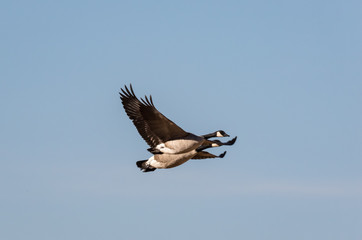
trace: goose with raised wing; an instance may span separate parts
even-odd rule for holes
[[[148,150],[154,154],[179,154],[188,153],[200,147],[204,149],[212,147],[218,147],[224,145],[232,145],[236,142],[236,137],[233,139],[225,143],[218,141],[209,140],[209,138],[216,137],[226,137],[230,136],[221,130],[208,134],[199,136],[185,131],[158,111],[154,105],[152,98],[152,96],[140,100],[136,97],[131,84],[129,89],[126,85],[123,90],[121,88],[120,96],[123,106],[127,114],[134,124],[140,134],[150,147]]]

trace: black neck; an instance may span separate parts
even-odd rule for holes
[[[217,132],[213,132],[215,133],[205,134],[207,135],[202,135],[202,137],[204,137],[206,139],[213,137],[216,137],[217,136]]]

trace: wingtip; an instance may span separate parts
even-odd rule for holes
[[[130,88],[131,92],[134,96],[136,96],[133,89],[132,84],[130,84]]]
[[[130,84],[129,87],[126,85],[125,84],[123,88],[119,88],[121,89],[120,95],[124,97],[136,97],[136,96],[133,89],[132,84]]]

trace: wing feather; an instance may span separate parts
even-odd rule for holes
[[[186,132],[158,111],[155,107],[151,95],[148,99],[147,95],[143,100],[141,97],[141,101],[137,98],[133,90],[132,86],[131,84],[129,89],[126,85],[123,90],[121,87],[120,97],[124,108],[127,114],[132,121],[136,127],[139,133],[142,137],[147,143],[151,147],[155,147],[159,144],[167,141],[173,139],[181,138],[186,136],[188,132]]]

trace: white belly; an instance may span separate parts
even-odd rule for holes
[[[184,163],[189,160],[197,154],[198,153],[194,150],[186,153],[176,154],[167,154],[167,153],[155,155],[148,159],[147,164],[155,168],[172,168],[180,165]]]
[[[164,153],[170,154],[174,154],[187,153],[199,147],[200,147],[204,140],[204,139],[198,136],[191,134],[190,134],[186,137],[187,138],[170,140],[164,143],[158,145],[156,148],[157,149]]]

